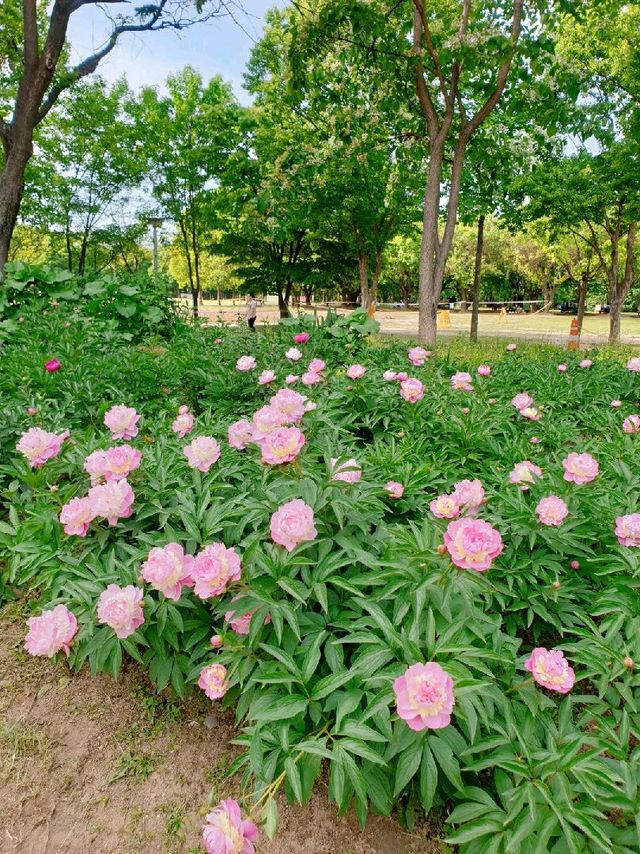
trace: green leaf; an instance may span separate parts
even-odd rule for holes
[[[250,712],[250,716],[253,720],[261,722],[266,722],[286,719],[291,718],[307,709],[308,701],[304,696],[293,694],[284,697],[280,697],[268,704],[267,707],[256,712]]]
[[[417,744],[413,744],[401,754],[400,754],[396,768],[393,796],[395,798],[402,792],[415,775],[420,765],[422,756],[422,752]]]
[[[299,771],[295,761],[289,756],[285,761],[284,768],[289,782],[296,798],[298,802],[302,803],[303,799],[302,790],[302,784]]]

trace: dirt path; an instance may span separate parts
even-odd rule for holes
[[[214,801],[240,794],[237,781],[225,779],[225,773],[235,754],[232,719],[220,714],[200,695],[181,704],[146,691],[139,671],[131,668],[117,683],[105,676],[71,675],[64,663],[30,658],[22,649],[24,622],[19,608],[7,605],[0,615],[0,852],[30,854],[138,854],[142,852],[199,852],[200,831],[210,793]],[[442,850],[426,827],[411,835],[402,832],[393,821],[372,817],[363,833],[352,816],[341,820],[320,790],[309,808],[290,808],[281,801],[281,831],[272,843],[262,836],[258,854],[436,854]]]

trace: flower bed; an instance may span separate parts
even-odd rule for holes
[[[135,348],[117,337],[105,342],[101,326],[60,316],[42,318],[19,334],[2,355],[4,409],[2,482],[8,517],[0,525],[3,541],[11,550],[6,587],[34,596],[26,647],[31,654],[67,654],[70,665],[118,674],[125,656],[144,665],[158,690],[202,690],[214,702],[235,708],[245,750],[234,769],[242,771],[246,797],[241,815],[235,802],[224,801],[210,814],[203,836],[208,851],[252,852],[259,824],[270,835],[277,829],[276,791],[305,803],[322,774],[341,813],[352,805],[362,823],[370,809],[410,824],[434,807],[447,810],[451,841],[472,851],[638,850],[640,633],[637,417],[640,361],[561,355],[549,348],[495,346],[468,350],[457,345],[440,357],[394,342],[371,347],[358,336],[311,329],[307,341],[294,324],[259,335],[187,328],[161,347]],[[43,366],[54,357],[60,366],[53,372]]]

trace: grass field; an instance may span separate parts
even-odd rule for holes
[[[511,315],[502,318],[498,312],[481,312],[479,320],[479,334],[485,337],[503,337],[528,338],[555,343],[563,343],[570,330],[572,316],[555,313]],[[381,323],[381,333],[411,336],[418,334],[418,315],[416,310],[382,309],[376,312],[376,319]],[[236,323],[244,317],[244,305],[242,301],[223,300],[221,307],[214,301],[206,300],[201,311],[214,322],[220,317],[224,323]],[[609,320],[607,315],[590,315],[585,316],[582,343],[590,346],[607,343]],[[462,335],[469,332],[471,313],[453,312],[449,313],[449,327],[441,326],[441,333]],[[623,342],[630,344],[640,344],[640,316],[625,314],[621,324]],[[258,323],[276,323],[278,319],[277,306],[269,305],[258,308]],[[319,305],[311,308],[301,307],[301,311],[311,311],[322,317],[326,312],[326,307]],[[183,299],[182,304],[186,307],[189,303]],[[340,309],[341,314],[349,310]]]

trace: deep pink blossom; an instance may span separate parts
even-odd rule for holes
[[[444,543],[453,563],[460,568],[483,572],[490,568],[494,559],[503,551],[502,537],[498,531],[485,521],[466,517],[450,522],[444,534]]]
[[[54,359],[49,360],[44,364],[44,368],[46,372],[51,373],[57,372],[61,368],[61,364],[59,360],[54,358]]]
[[[302,332],[294,335],[293,340],[295,344],[304,344],[309,340],[310,336],[308,332]]]

